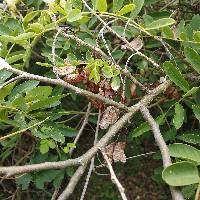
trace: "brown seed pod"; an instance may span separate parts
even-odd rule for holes
[[[175,87],[171,86],[172,87],[168,87],[165,93],[168,98],[173,99],[179,99],[180,97],[180,95],[178,91]]]
[[[125,163],[126,161],[126,156],[124,152],[126,144],[126,142],[114,142],[105,147],[104,151],[106,154],[108,158],[111,163],[114,161],[115,162],[121,162]]]
[[[101,129],[106,129],[111,125],[115,123],[118,119],[119,118],[120,110],[114,106],[108,106],[105,111],[104,111],[99,125]]]
[[[76,69],[76,67],[74,66],[67,66],[63,67],[53,67],[53,72],[59,76],[64,76],[70,74],[72,74]]]
[[[69,82],[67,83],[73,84],[78,83],[84,80],[86,78],[81,74],[69,74],[64,77],[64,81]]]

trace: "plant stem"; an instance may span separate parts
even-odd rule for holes
[[[200,179],[199,182],[196,193],[195,198],[195,200],[199,200],[200,186]]]

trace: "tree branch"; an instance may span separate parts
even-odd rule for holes
[[[23,79],[23,74],[20,75],[9,80],[0,85],[0,90],[7,85],[17,80],[22,79]]]
[[[105,59],[109,62],[113,62],[112,61],[109,56],[106,55],[101,49],[86,42],[82,40],[74,35],[68,34],[63,31],[61,32],[64,37],[72,39],[84,46],[86,46],[97,52]],[[143,89],[144,91],[148,89],[146,88],[126,69],[123,69],[118,65],[115,66],[120,69],[122,73],[128,77],[131,81]]]
[[[166,81],[150,92],[152,93],[145,96],[144,96],[142,100],[128,109],[131,111],[127,113],[122,116],[116,123],[112,125],[104,136],[100,139],[96,145],[95,145],[84,154],[80,157],[74,159],[70,159],[65,161],[51,162],[46,162],[39,164],[35,164],[20,166],[0,167],[0,174],[4,174],[7,176],[11,176],[16,174],[20,174],[34,171],[52,169],[61,169],[65,168],[69,166],[77,166],[88,162],[98,151],[100,149],[106,146],[111,139],[124,125],[128,120],[130,120],[134,113],[135,113],[140,110],[141,105],[145,105],[146,106],[150,104],[154,98],[162,92],[166,90],[166,88],[170,85],[170,81]]]
[[[117,177],[108,158],[108,157],[104,151],[103,149],[102,151],[101,151],[104,158],[107,164],[107,166],[110,172],[112,182],[116,185],[120,193],[123,200],[127,200],[127,198],[125,194],[125,190],[123,186],[121,184],[117,178]]]
[[[82,0],[82,1],[87,9],[99,19],[110,32],[114,34],[121,40],[130,48],[132,52],[137,52],[138,55],[142,57],[149,62],[155,67],[162,71],[163,71],[159,64],[158,64],[153,60],[145,55],[139,51],[133,48],[131,44],[126,40],[126,38],[121,36],[110,27],[109,27],[103,19],[91,8],[90,7],[85,0]]]
[[[105,103],[105,104],[112,105],[127,111],[129,110],[128,107],[121,103],[116,102],[112,100],[98,94],[95,94],[89,91],[79,88],[68,83],[60,79],[53,79],[37,75],[31,74],[27,72],[22,71],[11,67],[4,59],[0,58],[0,70],[3,69],[12,72],[16,74],[21,75],[23,74],[24,79],[35,80],[55,85],[59,85],[64,87],[65,88],[72,90],[76,93],[83,96],[88,97],[99,100]]]
[[[65,168],[69,166],[76,166],[80,165],[81,160],[80,156],[79,158],[73,159],[69,159],[65,161],[53,162],[46,162],[38,164],[33,164],[21,166],[14,166],[4,167],[0,167],[0,174],[4,174],[8,177],[18,174],[28,173],[28,172],[44,170],[53,169],[61,169]]]
[[[160,150],[162,157],[163,163],[164,169],[172,164],[169,152],[169,150],[164,140],[160,131],[159,126],[152,116],[151,115],[149,111],[146,107],[146,106],[141,104],[140,110],[144,118],[149,124],[152,130],[156,143],[158,146]],[[171,192],[173,200],[184,200],[184,198],[181,193],[181,192],[177,190],[173,187],[170,187]]]
[[[66,188],[63,192],[58,198],[57,200],[67,200],[69,197],[73,192],[78,182],[86,169],[87,165],[87,163],[86,163],[83,165],[78,167],[78,168],[70,180]]]
[[[91,175],[94,168],[94,164],[95,158],[94,156],[91,160],[89,170],[86,178],[86,182],[85,182],[83,190],[81,195],[80,200],[83,200],[84,199],[87,188],[89,181]],[[94,145],[96,144],[98,140],[99,126],[100,121],[101,117],[101,111],[99,108],[99,113],[96,127],[95,134]]]
[[[89,116],[90,115],[91,103],[89,103],[88,106],[85,116],[84,120],[80,129],[78,133],[75,138],[74,142],[73,142],[75,145],[81,136],[86,125],[87,125]],[[71,156],[74,150],[74,148],[73,148],[69,151],[69,155]]]

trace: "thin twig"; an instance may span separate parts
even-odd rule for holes
[[[23,133],[28,130],[37,126],[38,126],[43,123],[49,119],[49,117],[47,117],[47,118],[43,120],[28,127],[23,129],[9,134],[4,136],[0,137],[0,141],[4,140],[19,134]]]
[[[107,166],[110,172],[112,182],[116,185],[118,189],[123,200],[127,200],[126,193],[125,195],[125,190],[124,188],[119,181],[113,169],[108,157],[104,151],[103,149],[102,151],[101,151],[104,158],[107,164]]]
[[[59,192],[59,188],[56,188],[54,191],[53,196],[52,194],[51,200],[56,200],[57,196]]]
[[[9,80],[0,85],[0,90],[7,85],[17,80],[22,79],[23,79],[23,74],[20,75]]]
[[[79,131],[75,138],[75,139],[73,143],[76,145],[76,144],[81,136],[86,125],[87,125],[89,116],[90,115],[91,103],[89,103],[88,106],[85,116],[85,118]],[[74,150],[74,148],[70,149],[69,155],[71,156]]]
[[[109,27],[103,19],[90,7],[85,0],[82,0],[82,1],[87,9],[99,19],[106,27],[110,32],[114,34],[125,43],[127,44],[127,46],[132,50],[130,51],[137,52],[138,55],[142,57],[149,62],[155,67],[161,69],[159,70],[163,71],[159,64],[158,64],[153,60],[149,57],[148,57],[136,49],[134,49],[130,43],[126,40],[127,39],[121,36],[115,31],[110,27]]]
[[[92,172],[94,168],[94,164],[95,158],[94,156],[91,160],[91,161],[88,173],[86,178],[86,182],[85,182],[83,190],[81,195],[80,200],[83,200],[85,196],[86,191],[88,186],[89,180],[91,176]],[[99,129],[99,125],[101,117],[101,111],[99,108],[99,113],[97,122],[95,134],[94,145],[96,145],[98,138]]]
[[[63,30],[62,33],[64,37],[72,39],[84,46],[86,46],[97,52],[105,59],[109,62],[112,62],[112,58],[111,60],[110,57],[105,54],[101,49],[88,43],[87,43],[79,38],[73,35],[65,33]],[[134,83],[139,86],[144,90],[146,90],[142,84],[126,69],[123,69],[117,64],[116,63],[116,67],[126,76]]]

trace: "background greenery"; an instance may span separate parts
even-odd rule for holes
[[[153,151],[157,152],[152,155],[131,159],[125,164],[118,163],[114,167],[128,193],[129,199],[170,199],[167,184],[173,186],[180,186],[186,199],[194,199],[199,180],[199,174],[200,152],[199,148],[200,140],[199,122],[200,118],[200,91],[199,87],[200,59],[200,6],[199,1],[177,0],[178,1],[138,0],[131,1],[125,0],[115,0],[111,1],[101,0],[88,1],[89,4],[107,23],[116,18],[110,26],[112,30],[129,41],[139,37],[142,42],[141,52],[162,66],[157,68],[138,54],[131,57],[132,51],[122,49],[123,42],[112,33],[105,30],[103,36],[99,35],[103,24],[84,5],[81,0],[61,0],[50,3],[39,0],[14,0],[2,2],[0,12],[0,56],[6,60],[12,67],[51,78],[56,78],[52,69],[54,64],[58,67],[66,66],[66,61],[77,68],[89,69],[89,80],[97,85],[103,79],[109,80],[112,88],[117,90],[123,87],[120,77],[122,73],[114,67],[110,67],[110,63],[88,47],[82,45],[76,41],[59,34],[54,45],[54,39],[59,26],[65,28],[67,34],[72,34],[92,46],[98,45],[107,54],[108,47],[113,58],[123,69],[129,57],[128,70],[146,87],[152,89],[158,85],[163,78],[168,78],[173,82],[166,92],[155,99],[151,107],[151,111],[159,125],[164,138],[169,147],[170,155],[173,159],[173,165],[163,171],[161,157],[149,127],[140,113],[136,114],[129,124],[121,130],[113,140],[126,141],[126,153],[127,157]],[[73,157],[81,155],[92,146],[91,137],[97,121],[98,110],[93,106],[89,122],[79,143],[75,147],[73,140],[77,133],[84,116],[88,99],[80,96],[59,86],[48,85],[34,80],[17,80],[0,89],[0,128],[1,132],[0,145],[1,150],[0,165],[18,165],[65,160],[69,158],[70,149],[76,147]],[[16,199],[50,199],[55,189],[59,187],[63,188],[74,171],[73,167],[65,170],[50,170],[21,175],[16,178],[2,178],[1,182],[0,199],[6,199],[12,197],[14,192]],[[108,176],[98,176],[94,173],[90,182],[86,199],[118,199],[119,195],[110,181]],[[131,93],[131,81],[126,80],[125,85],[126,105],[133,105],[144,96],[144,92],[137,86],[135,95]],[[15,75],[10,72],[1,69],[0,74],[0,84],[4,83]],[[79,198],[84,182],[84,178],[78,186],[77,193],[73,194],[74,199]],[[85,82],[78,82],[76,86],[87,89]],[[55,44],[55,62],[52,56],[52,48]],[[116,96],[115,101],[120,101],[120,95]],[[101,130],[99,138],[106,132]],[[105,169],[98,173],[107,173]],[[4,140],[4,135],[11,135]],[[97,158],[96,165],[100,164]]]

